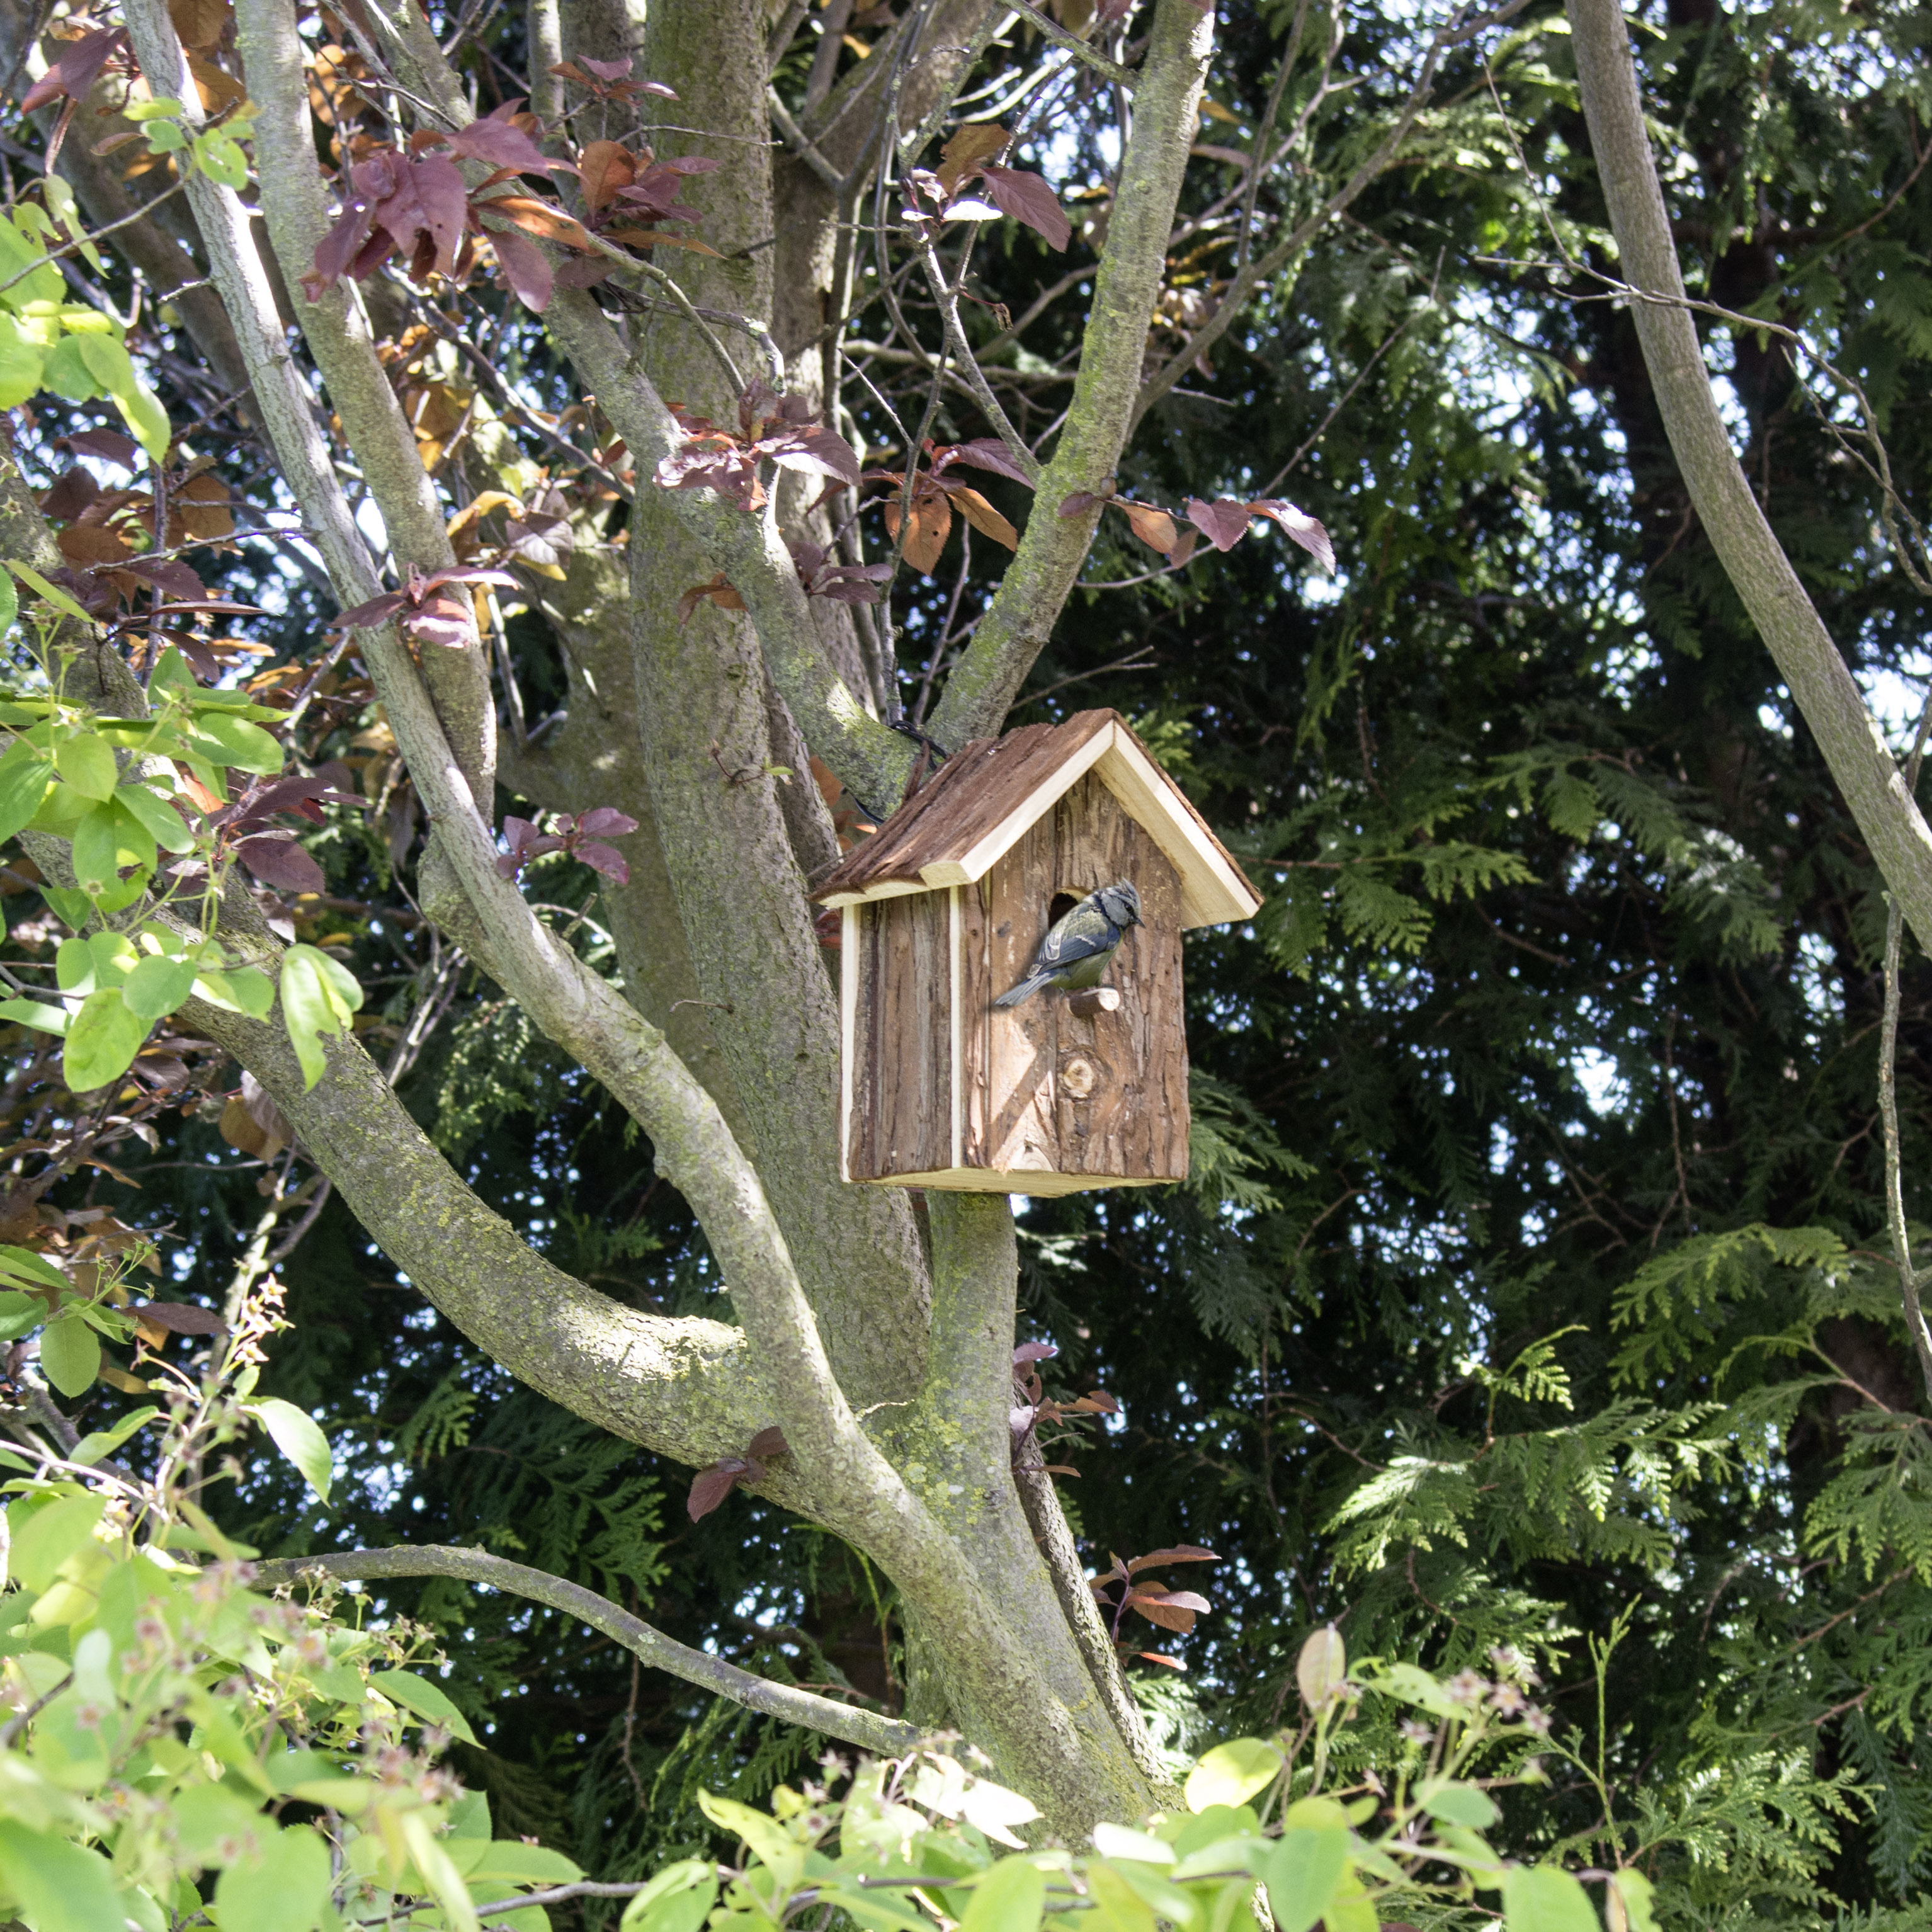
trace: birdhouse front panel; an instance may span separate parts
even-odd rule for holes
[[[1173,866],[1095,774],[1080,779],[964,896],[979,901],[962,933],[964,1165],[970,1169],[1054,1177],[1036,1192],[1185,1178],[1188,1142],[1187,1060],[1181,995],[1180,884]],[[1010,1010],[994,1008],[993,999],[1024,976],[1046,930],[1070,903],[1115,880],[1134,884],[1142,901],[1142,923],[1127,930],[1101,980],[1120,996],[1116,1006],[1055,992],[1040,992]]]
[[[849,1179],[885,1180],[956,1166],[954,1053],[952,1000],[958,946],[952,890],[939,890],[884,899],[848,908],[842,929],[842,968],[846,996],[846,1168]]]

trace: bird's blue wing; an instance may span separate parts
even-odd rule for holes
[[[1036,959],[1034,970],[1063,968],[1112,948],[1120,937],[1115,928],[1097,907],[1083,902],[1069,912],[1046,936]]]

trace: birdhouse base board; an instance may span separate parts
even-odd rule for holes
[[[956,1168],[938,1171],[901,1174],[866,1180],[864,1184],[896,1187],[1022,1195],[1044,1198],[1099,1190],[1172,1185],[1186,1179],[1185,1175],[1128,1177],[1066,1173],[1040,1169],[995,1170],[981,1168]]]

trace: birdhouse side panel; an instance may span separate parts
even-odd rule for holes
[[[858,981],[853,1022],[853,1095],[848,1154],[848,1172],[857,1181],[948,1168],[953,1156],[950,893],[942,891],[892,898],[857,907]]]
[[[1013,1010],[994,1010],[992,999],[1024,976],[1047,927],[1046,910],[1058,886],[1056,814],[1049,811],[1035,824],[980,882],[984,921],[966,949],[972,958],[961,976],[972,993],[964,1014],[980,1035],[975,1057],[983,1067],[962,1139],[965,1165],[1004,1172],[1054,1171],[1060,1166],[1054,1087],[1056,1000],[1039,994]]]
[[[1143,922],[1127,931],[1103,979],[1121,995],[1118,1008],[1082,1017],[1064,995],[1054,998],[1054,1098],[1059,1171],[1154,1180],[1186,1178],[1189,1139],[1188,1078],[1181,970],[1183,887],[1179,873],[1147,830],[1126,811],[1097,775],[1084,778],[1055,807],[1057,890],[1082,893],[1116,879],[1132,881],[1140,896]]]

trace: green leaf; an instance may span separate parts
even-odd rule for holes
[[[58,1036],[64,1036],[70,1020],[67,1010],[22,999],[14,999],[0,1003],[0,1017]]]
[[[98,734],[85,731],[60,741],[54,748],[53,763],[58,774],[84,796],[98,802],[112,799],[119,779],[114,752]]]
[[[249,172],[246,158],[240,146],[220,131],[211,130],[196,137],[194,144],[196,159],[208,176],[221,185],[239,192],[247,186]]]
[[[127,389],[113,391],[113,398],[128,428],[154,464],[158,466],[164,460],[172,440],[172,427],[164,405],[152,388],[136,374],[133,383]]]
[[[415,1673],[399,1669],[370,1672],[370,1684],[394,1702],[430,1722],[443,1726],[466,1743],[475,1744],[477,1742],[467,1720],[440,1687]]]
[[[84,938],[74,937],[62,940],[56,950],[56,983],[62,992],[86,994],[94,990],[98,970],[95,955]]]
[[[79,342],[81,356],[102,392],[116,396],[131,388],[136,380],[131,358],[124,344],[112,335],[88,332],[73,338]]]
[[[159,846],[174,854],[186,853],[195,848],[195,835],[172,803],[146,782],[126,784],[118,788],[113,796],[146,827]]]
[[[281,745],[260,727],[241,718],[217,711],[199,711],[195,717],[194,730],[214,748],[211,754],[218,763],[268,776],[280,772],[285,759]]]
[[[30,1250],[9,1244],[0,1246],[0,1280],[22,1281],[64,1292],[70,1286],[67,1277],[60,1270]]]
[[[194,992],[198,971],[192,961],[172,959],[161,955],[143,955],[121,988],[124,1004],[140,1019],[149,1023],[176,1010]]]
[[[44,386],[44,350],[39,344],[30,339],[13,316],[0,312],[0,409],[12,409],[25,402]],[[13,301],[26,292],[25,286],[16,286],[1,301]],[[0,276],[11,272],[0,253]]]
[[[26,563],[7,560],[5,567],[16,578],[62,613],[91,625],[93,621],[86,611],[69,593],[51,584],[45,577]]]
[[[333,1463],[327,1438],[308,1413],[283,1399],[271,1397],[244,1402],[242,1406],[257,1418],[281,1450],[324,1503],[328,1501]]]
[[[548,1885],[570,1883],[584,1878],[584,1870],[566,1856],[540,1845],[527,1844],[515,1840],[488,1842],[475,1862],[462,1861],[464,1876],[472,1881],[484,1880],[507,1885],[524,1884]],[[458,1712],[452,1725],[464,1721]]]
[[[1599,1919],[1580,1882],[1569,1874],[1552,1868],[1507,1868],[1501,1875],[1506,1932],[1603,1932]]]
[[[326,1070],[326,1062],[320,1037],[346,1033],[352,1012],[362,1004],[362,989],[346,969],[317,948],[300,944],[290,947],[284,956],[280,987],[286,1028],[303,1070],[306,1088],[313,1088]]]
[[[64,922],[76,932],[82,928],[93,916],[94,908],[87,896],[74,889],[43,885],[41,890],[43,898]]]
[[[71,1091],[84,1094],[118,1079],[130,1066],[147,1036],[148,1024],[128,1009],[118,986],[100,988],[89,994],[68,1026],[63,1058],[64,1075]]]
[[[994,1865],[974,1885],[967,1906],[959,1921],[959,1932],[1037,1932],[1045,1909],[1045,1875],[1024,1857],[1009,1857]]]
[[[0,1820],[0,1880],[16,1900],[26,1920],[38,1932],[124,1932],[126,1916],[107,1860],[55,1833],[38,1834],[15,1819]]]
[[[13,838],[28,824],[44,798],[52,774],[46,754],[24,740],[18,740],[0,759],[0,843]],[[0,592],[17,608],[10,578],[0,573]]]
[[[120,874],[131,867],[143,875],[152,874],[158,856],[152,835],[118,800],[112,800],[88,812],[74,828],[72,836],[72,860],[78,884],[98,900],[121,883]]]
[[[162,1412],[157,1406],[150,1405],[131,1412],[107,1430],[92,1432],[81,1438],[67,1457],[70,1462],[89,1466],[113,1453],[142,1427]]]
[[[99,1372],[101,1358],[100,1340],[94,1330],[76,1314],[64,1314],[49,1323],[41,1337],[40,1361],[47,1379],[62,1394],[71,1397],[82,1394],[93,1384]]]
[[[1346,1828],[1331,1827],[1287,1828],[1280,1839],[1256,1849],[1255,1867],[1267,1887],[1277,1932],[1305,1932],[1322,1917],[1335,1891],[1348,1871],[1352,1841]]]
[[[105,1498],[91,1493],[63,1496],[34,1510],[23,1524],[14,1528],[8,1559],[11,1574],[26,1589],[39,1593],[50,1588],[66,1561],[88,1544],[105,1510]]]
[[[64,334],[46,356],[42,379],[46,388],[72,401],[84,401],[95,398],[105,392],[86,361],[82,346],[86,338],[74,334]]]
[[[717,1886],[715,1870],[710,1863],[685,1859],[661,1869],[628,1904],[620,1922],[620,1932],[696,1932],[705,1922],[716,1900]]]
[[[266,1018],[274,1006],[274,984],[265,974],[254,968],[222,970],[202,970],[195,982],[195,994],[223,1010],[243,1012],[258,1019]]]
[[[1474,1786],[1450,1783],[1429,1793],[1421,1799],[1425,1810],[1433,1817],[1442,1822],[1480,1831],[1492,1827],[1500,1815],[1498,1808],[1487,1794]]]
[[[1186,1780],[1184,1794],[1190,1810],[1198,1814],[1213,1805],[1238,1806],[1274,1782],[1285,1762],[1281,1752],[1272,1744],[1258,1738],[1244,1737],[1216,1747],[1204,1756]]]
[[[1644,1874],[1634,1868],[1626,1868],[1613,1874],[1611,1882],[1622,1904],[1630,1932],[1660,1932],[1653,1906],[1653,1886]]]
[[[306,1825],[277,1830],[265,1820],[257,1818],[250,1835],[259,1848],[258,1856],[240,1860],[221,1874],[214,1892],[215,1918],[224,1932],[314,1932],[328,1906],[332,1880],[330,1854],[326,1842]]]

